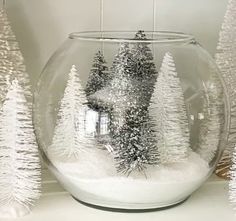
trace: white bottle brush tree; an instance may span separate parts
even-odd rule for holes
[[[212,72],[212,75],[209,80],[205,85],[205,90],[206,94],[204,98],[203,110],[201,119],[200,120],[199,130],[200,128],[199,143],[198,141],[199,146],[197,150],[201,157],[209,163],[211,163],[215,156],[219,145],[219,140],[221,132],[221,128],[223,123],[223,117],[224,113],[223,112],[224,108],[223,99],[223,90],[221,86],[221,83],[217,76]]]
[[[183,91],[181,85],[180,80],[177,73],[172,55],[170,53],[166,53],[164,57],[157,81],[154,90],[151,100],[151,103],[149,108],[150,114],[151,119],[153,123],[153,130],[155,131],[160,158],[161,163],[167,163],[180,162],[184,160],[188,156],[188,152],[190,144],[190,138],[188,120],[187,116],[186,107],[184,101]]]
[[[0,105],[1,105],[6,94],[7,90],[7,84],[5,80],[6,75],[9,75],[11,79],[17,78],[20,84],[24,89],[24,93],[28,101],[31,101],[31,94],[29,81],[29,77],[26,71],[26,68],[24,63],[24,59],[20,50],[16,37],[13,32],[9,21],[7,15],[5,8],[5,1],[3,1],[3,7],[0,11]]]
[[[24,91],[15,78],[9,87],[0,115],[0,217],[16,217],[24,215],[30,211],[30,208],[40,196],[40,162],[36,140],[32,123],[31,110],[24,95]]]
[[[64,95],[60,103],[60,106],[58,114],[58,120],[56,123],[52,144],[48,149],[49,155],[52,151],[53,155],[55,153],[66,158],[74,157],[78,157],[79,153],[87,148],[92,146],[93,138],[86,136],[85,119],[86,112],[87,108],[87,103],[86,95],[82,87],[77,69],[74,64],[70,71],[68,81],[65,90]]]
[[[236,70],[236,0],[229,0],[221,31],[219,36],[219,40],[217,48],[217,52],[215,58],[216,58],[216,62],[222,74],[226,84],[230,101],[231,113],[230,132],[229,136],[228,145],[224,152],[221,162],[218,165],[217,171],[216,173],[220,176],[225,178],[229,178],[229,170],[231,163],[232,152],[235,147],[236,141],[236,89],[235,91],[236,83],[236,74],[235,76]]]

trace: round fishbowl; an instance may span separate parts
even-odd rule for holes
[[[35,93],[34,108],[34,120],[36,131],[42,154],[50,169],[67,191],[76,199],[87,204],[108,208],[130,210],[139,210],[163,208],[182,202],[198,189],[211,174],[215,168],[226,142],[228,133],[229,110],[223,82],[213,59],[196,41],[193,37],[182,33],[164,32],[92,32],[72,33],[51,58],[43,71]]]

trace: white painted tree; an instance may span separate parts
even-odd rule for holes
[[[3,106],[0,113],[0,189],[0,216],[1,218],[22,216],[29,212],[31,207],[40,196],[40,183],[41,179],[40,170],[40,162],[38,150],[32,122],[31,108],[28,105],[25,97],[23,88],[19,84],[18,80],[14,79],[9,87]]]
[[[160,163],[170,163],[183,161],[187,157],[190,144],[190,138],[188,121],[185,103],[184,100],[183,92],[180,81],[177,74],[173,58],[170,53],[166,53],[164,57],[157,81],[154,90],[154,92],[151,99],[151,103],[149,109],[150,116],[153,123],[153,129],[156,134],[157,143],[160,156]]]
[[[69,158],[73,156],[78,157],[79,153],[84,150],[88,147],[91,146],[92,138],[86,136],[86,126],[85,118],[86,120],[87,102],[86,95],[82,87],[78,72],[74,64],[70,71],[68,81],[65,90],[64,95],[61,101],[59,110],[58,114],[58,118],[55,129],[52,144],[48,149],[49,155],[51,151],[52,152],[65,157]]]
[[[222,74],[226,84],[230,100],[231,114],[230,131],[227,148],[225,150],[222,159],[218,165],[217,174],[224,178],[228,178],[228,174],[231,162],[232,153],[236,143],[236,89],[235,91],[236,83],[236,34],[236,0],[229,0],[227,8],[221,30],[219,36],[219,40],[217,48],[217,52],[215,56],[216,62]]]

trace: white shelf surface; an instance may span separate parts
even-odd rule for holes
[[[84,206],[76,201],[65,191],[61,188],[53,178],[47,178],[47,181],[43,185],[43,195],[30,215],[18,219],[16,220],[23,221],[81,221],[148,221],[155,221],[159,220],[164,221],[178,221],[176,220],[187,221],[212,220],[217,221],[231,221],[236,220],[236,217],[228,201],[228,182],[214,177],[207,182],[186,201],[182,204],[172,208],[153,212],[139,213],[123,213],[103,211]],[[1,221],[9,221],[9,219],[1,219]],[[49,177],[46,171],[44,176]]]

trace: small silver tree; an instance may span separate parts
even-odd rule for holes
[[[6,213],[6,208],[13,213],[20,205],[27,211],[15,211],[19,215],[28,212],[31,206],[40,196],[40,162],[37,144],[32,123],[31,109],[28,105],[25,97],[23,88],[19,84],[19,82],[15,79],[9,87],[0,115],[0,190],[0,211],[4,208]],[[1,212],[0,216],[4,216],[4,212]]]
[[[86,126],[85,117],[87,110],[87,101],[85,92],[83,90],[77,70],[74,64],[70,71],[68,81],[65,90],[64,95],[61,101],[59,110],[58,115],[58,120],[56,124],[52,144],[49,148],[48,152],[52,151],[62,156],[69,157],[73,156],[77,157],[79,153],[91,144],[92,140],[86,136]]]
[[[157,143],[160,156],[160,161],[163,163],[167,163],[178,162],[183,160],[187,157],[189,146],[190,139],[188,119],[187,116],[182,87],[177,73],[172,55],[170,53],[166,53],[164,57],[159,75],[154,90],[154,92],[151,99],[151,103],[149,108],[150,116],[153,122],[153,129],[156,134]]]

